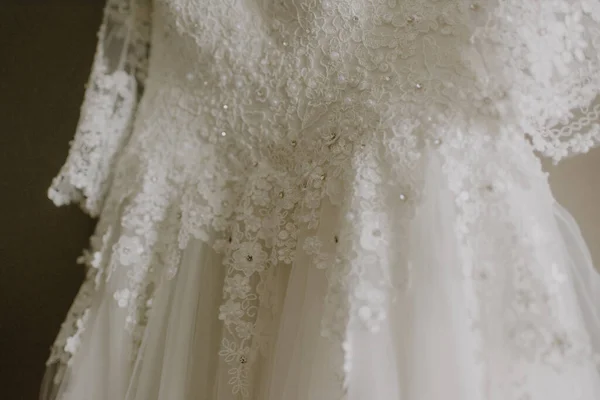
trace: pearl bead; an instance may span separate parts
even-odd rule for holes
[[[403,194],[400,194],[399,196],[400,200],[405,201],[407,198],[407,196]]]
[[[424,86],[420,83],[418,83],[414,86],[418,89],[422,89],[423,87]]]
[[[227,104],[224,104],[223,107],[223,109],[227,110],[229,108]]]
[[[224,136],[222,137],[226,136],[227,133],[224,131],[222,131],[221,134],[221,136]]]

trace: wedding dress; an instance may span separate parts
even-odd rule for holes
[[[55,204],[78,203],[99,222],[89,250],[81,258],[89,273],[53,346],[40,398],[46,400],[600,400],[600,280],[575,221],[554,200],[538,155],[556,160],[586,151],[600,140],[600,0],[108,0],[78,129],[65,165],[49,191]]]

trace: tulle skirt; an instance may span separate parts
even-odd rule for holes
[[[455,195],[448,189],[440,160],[432,156],[427,160],[423,198],[410,225],[410,253],[402,262],[410,266],[410,282],[387,306],[387,317],[377,333],[349,326],[343,344],[348,365],[339,365],[340,342],[321,335],[329,287],[327,272],[299,249],[292,264],[279,266],[271,280],[277,312],[268,344],[253,366],[248,395],[232,392],[230,367],[220,352],[225,327],[218,318],[225,275],[220,254],[200,240],[192,241],[184,251],[177,276],[158,285],[140,347],[135,349],[125,328],[127,313],[117,305],[112,294],[128,271],[119,270],[95,292],[79,349],[60,380],[55,380],[53,366],[49,366],[41,400],[282,400],[366,400],[600,400],[600,376],[595,356],[600,350],[600,279],[575,221],[564,208],[555,203],[546,183],[525,193],[516,191],[509,196],[510,212],[515,225],[523,225],[521,232],[535,234],[536,227],[527,223],[532,217],[543,225],[545,234],[555,243],[552,259],[542,251],[531,250],[544,270],[531,269],[545,288],[560,300],[552,315],[533,309],[529,320],[512,319],[510,298],[518,297],[520,289],[514,286],[512,266],[494,262],[488,253],[474,251],[474,263],[492,267],[488,297],[464,276],[460,239],[456,229]],[[324,235],[336,230],[340,219],[327,209],[322,215],[320,232]],[[545,334],[536,329],[536,321],[552,320]],[[568,335],[561,339],[560,332],[578,332],[577,341]],[[546,336],[547,332],[557,332],[555,340]],[[513,336],[500,333],[517,328]],[[491,229],[490,237],[502,234]],[[472,318],[476,309],[480,317]],[[531,325],[520,330],[520,324]]]

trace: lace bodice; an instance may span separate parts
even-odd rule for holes
[[[56,204],[79,202],[93,215],[102,215],[90,252],[84,257],[92,273],[105,280],[116,267],[131,267],[130,283],[114,292],[116,302],[129,310],[132,336],[139,336],[151,306],[153,284],[176,274],[180,253],[192,238],[207,241],[222,253],[227,274],[220,316],[228,332],[221,353],[231,364],[233,392],[245,395],[250,389],[249,369],[259,353],[275,307],[266,288],[274,270],[293,262],[299,250],[313,257],[319,267],[327,270],[330,287],[323,333],[343,343],[348,327],[358,325],[377,331],[391,287],[401,287],[410,281],[410,269],[391,277],[390,267],[400,264],[410,239],[402,236],[420,202],[424,172],[421,167],[429,151],[442,156],[449,188],[456,193],[458,212],[457,229],[464,239],[465,277],[486,273],[468,262],[473,252],[485,248],[511,265],[522,261],[528,243],[508,244],[483,233],[492,209],[507,233],[530,237],[529,227],[517,226],[501,210],[511,190],[521,190],[545,178],[534,155],[536,150],[557,161],[571,153],[584,152],[600,140],[600,103],[594,102],[600,87],[600,3],[596,0],[516,1],[512,0],[109,0],[79,128],[64,168],[49,192]],[[551,308],[550,300],[532,284],[545,273],[530,270],[518,277],[535,302]],[[57,341],[55,357],[68,358],[76,349],[81,322]],[[550,315],[542,327],[546,332],[534,351],[547,352],[555,328]],[[339,232],[323,232],[319,224],[325,214],[339,219]],[[113,246],[107,245],[117,233],[108,227],[121,215],[121,236]],[[526,325],[527,313],[515,311],[515,329]],[[340,346],[341,366],[351,369],[352,359]],[[85,307],[74,306],[76,320],[83,321]]]

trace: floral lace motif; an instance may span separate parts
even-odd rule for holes
[[[544,2],[441,0],[155,0],[148,77],[144,73],[149,37],[149,8],[135,2],[110,1],[100,39],[109,27],[120,26],[120,68],[113,69],[106,61],[107,44],[101,41],[82,112],[82,120],[67,163],[50,192],[57,205],[80,200],[93,216],[103,210],[96,238],[103,237],[112,225],[121,230],[107,244],[94,247],[90,258],[107,282],[115,271],[126,270],[128,279],[113,295],[118,305],[129,310],[128,326],[138,342],[151,309],[153,286],[176,275],[181,253],[192,238],[208,242],[223,255],[226,276],[220,316],[226,330],[221,353],[230,368],[232,391],[242,397],[252,396],[252,364],[270,348],[269,333],[279,318],[273,295],[277,271],[294,262],[299,251],[310,255],[317,268],[325,268],[329,281],[322,332],[340,345],[339,369],[353,367],[343,343],[348,329],[365,327],[376,332],[392,301],[411,278],[406,258],[410,222],[421,198],[423,155],[432,150],[445,156],[447,181],[457,196],[465,275],[472,286],[474,319],[483,314],[485,285],[485,260],[503,260],[501,268],[514,265],[514,305],[507,319],[514,332],[505,339],[551,361],[566,356],[553,339],[574,341],[575,358],[588,354],[584,339],[575,344],[577,332],[560,332],[538,264],[524,241],[514,250],[485,233],[498,225],[506,237],[525,241],[532,232],[520,229],[503,196],[494,196],[497,184],[516,187],[533,178],[522,171],[538,172],[540,166],[527,159],[534,152],[523,136],[527,131],[536,149],[558,160],[571,151],[585,151],[599,138],[598,105],[591,105],[600,87],[598,65],[600,9],[593,0]],[[547,311],[548,320],[540,324],[529,319],[523,295]],[[487,154],[499,161],[494,173],[483,164]],[[144,84],[144,96],[137,108],[138,84]],[[522,345],[539,332],[543,341]],[[521,168],[509,168],[519,155]],[[338,232],[327,232],[328,226],[339,226]],[[333,219],[335,224],[322,224],[323,218]],[[482,247],[491,253],[473,253]],[[481,342],[488,331],[481,329]]]

